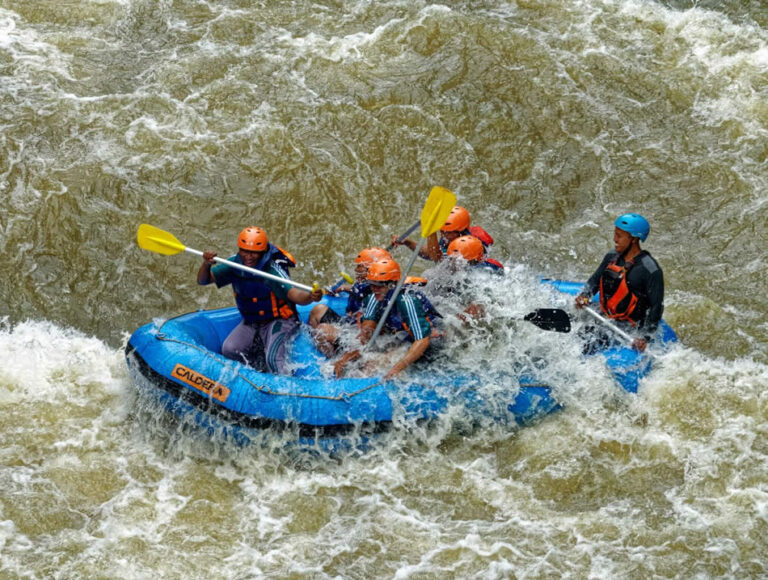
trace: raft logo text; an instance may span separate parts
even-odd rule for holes
[[[177,363],[171,374],[175,378],[221,402],[225,402],[231,392],[229,388],[210,379],[200,374],[195,371]]]

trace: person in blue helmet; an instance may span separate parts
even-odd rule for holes
[[[576,308],[583,308],[589,303],[596,292],[600,291],[600,308],[605,316],[615,321],[636,337],[633,342],[633,347],[642,352],[656,332],[664,311],[664,287],[663,272],[657,261],[645,250],[640,247],[640,243],[645,241],[650,231],[649,221],[639,214],[629,213],[619,216],[614,224],[614,250],[606,254],[601,264],[588,280],[575,301]],[[585,346],[585,352],[592,352],[614,341],[602,329],[592,328],[592,336]]]

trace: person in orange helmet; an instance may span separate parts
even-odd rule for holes
[[[504,266],[496,260],[487,257],[485,248],[480,239],[471,235],[456,237],[447,247],[446,256],[466,260],[472,268],[486,269],[493,272],[503,272]]]
[[[441,229],[439,240],[436,233],[429,236],[420,253],[421,257],[437,262],[441,262],[447,252],[448,245],[460,236],[473,235],[481,242],[485,248],[494,243],[493,239],[481,226],[471,226],[471,218],[469,212],[463,207],[455,205]],[[417,243],[410,239],[399,241],[398,237],[393,237],[392,242],[393,246],[405,245],[414,252]]]
[[[485,249],[481,241],[472,235],[457,237],[448,245],[446,257],[451,260],[454,271],[458,270],[461,263],[466,263],[472,272],[483,271],[504,275],[504,266],[499,262],[486,256]],[[482,304],[471,302],[458,317],[463,321],[467,322],[467,316],[477,319],[484,315],[485,309]],[[450,294],[459,295],[466,294],[460,286],[454,286],[449,289]]]
[[[308,322],[311,328],[315,329],[314,336],[318,348],[325,356],[330,357],[334,355],[339,347],[338,343],[340,324],[354,324],[359,322],[363,300],[371,293],[371,288],[367,280],[368,267],[374,262],[383,259],[393,259],[388,251],[379,247],[370,247],[362,250],[355,258],[355,282],[351,285],[344,284],[338,288],[337,292],[349,292],[349,297],[343,317],[332,309],[326,304],[318,304],[311,310]]]
[[[286,344],[300,326],[295,306],[319,301],[322,297],[322,290],[318,289],[311,292],[288,286],[220,263],[214,266],[215,251],[204,251],[202,264],[197,275],[198,284],[203,285],[215,283],[218,288],[231,284],[242,320],[230,333],[222,344],[222,353],[225,357],[243,362],[258,368],[264,366],[268,372],[285,375],[286,357]],[[237,239],[238,253],[227,260],[286,279],[290,279],[287,269],[295,266],[295,261],[291,255],[269,242],[265,231],[257,227],[247,227],[240,232]]]
[[[429,313],[425,308],[418,291],[411,288],[403,290],[396,298],[395,304],[387,318],[385,328],[412,343],[403,357],[388,370],[384,377],[387,381],[421,358],[427,351],[435,338],[439,336],[434,327],[436,320],[440,315],[433,307]],[[361,322],[361,331],[357,337],[363,346],[369,341],[388,303],[401,276],[400,268],[397,262],[391,259],[383,259],[370,264],[366,278],[371,287],[371,292],[363,302]],[[342,376],[349,362],[359,359],[361,355],[359,348],[344,353],[334,365],[334,372],[337,377]]]

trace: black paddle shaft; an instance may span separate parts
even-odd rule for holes
[[[405,233],[398,237],[397,242],[402,243],[410,235],[420,227],[421,221],[419,220],[410,227]],[[387,252],[394,248],[394,244],[390,243],[386,248]]]

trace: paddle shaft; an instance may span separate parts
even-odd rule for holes
[[[618,335],[623,338],[627,341],[631,343],[634,339],[627,333],[622,330],[614,324],[590,308],[589,307],[585,307],[581,310],[586,312],[599,321]]]
[[[226,265],[258,276],[264,278],[286,285],[295,287],[311,293],[313,288],[286,278],[279,277],[241,264],[217,257],[214,257],[213,260],[218,263],[226,264]],[[184,247],[184,251],[199,256],[203,257],[203,252],[188,247]]]
[[[397,243],[402,243],[410,235],[419,228],[420,224],[421,224],[420,220],[414,223],[406,232],[397,238]],[[390,243],[386,248],[387,252],[391,250],[395,247],[395,243]]]
[[[397,242],[401,243],[419,227],[421,222],[419,220],[412,225],[407,231],[397,238]],[[341,285],[342,285],[346,282],[343,278],[330,287],[330,292],[335,293]],[[396,245],[394,243],[390,243],[385,249],[388,251],[392,250]]]
[[[348,283],[350,282],[344,278],[343,278],[337,282],[327,290],[331,293],[335,293],[345,282]]]
[[[630,346],[634,343],[634,338],[607,319],[590,308],[586,307],[581,309],[582,311],[586,311],[594,318],[621,337],[625,339]],[[651,358],[655,358],[657,356],[647,350],[643,351]]]
[[[393,306],[394,305],[407,276],[411,269],[421,249],[427,238],[425,237],[421,237],[414,252],[411,257],[405,271],[401,276],[393,293],[391,298],[387,304],[383,313],[377,324],[374,332],[365,347],[365,351],[370,348],[376,338],[380,333]]]

